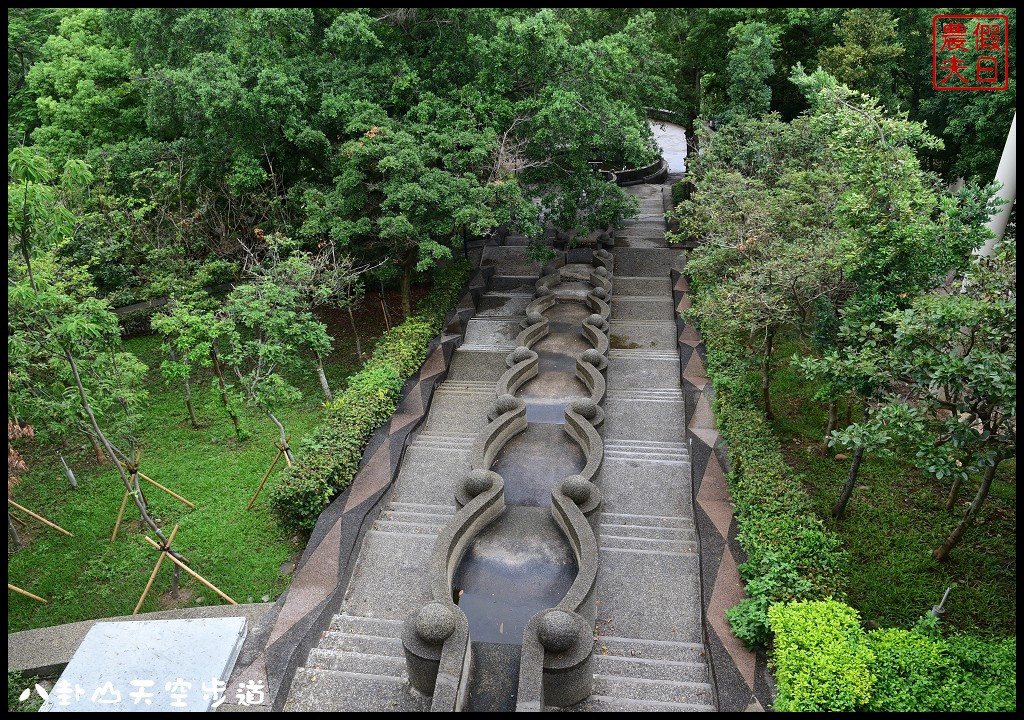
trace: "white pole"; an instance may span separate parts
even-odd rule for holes
[[[987,226],[993,235],[976,254],[982,257],[992,256],[996,243],[1002,239],[1009,217],[1015,201],[1016,179],[1016,137],[1015,133],[1016,123],[1016,112],[1014,114],[995,177],[1002,186],[996,195],[1006,201],[991,218]]]

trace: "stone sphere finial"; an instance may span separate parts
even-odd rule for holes
[[[576,638],[577,632],[576,624],[573,617],[565,611],[556,609],[549,612],[542,618],[538,633],[541,644],[549,651],[557,653],[563,652],[571,648]]]
[[[467,496],[473,498],[492,488],[494,483],[491,471],[480,469],[473,469],[463,478],[462,487]]]
[[[597,368],[601,368],[603,366],[605,359],[603,355],[596,349],[591,348],[584,351],[581,355],[581,360]]]
[[[569,408],[574,412],[589,420],[593,420],[598,415],[598,405],[590,398],[581,398],[571,402]]]
[[[433,602],[426,605],[418,612],[415,623],[417,635],[424,641],[431,644],[441,644],[454,632],[456,625],[455,618],[451,609],[437,602]]]
[[[577,505],[582,505],[589,501],[593,489],[593,485],[580,475],[574,475],[568,477],[562,482],[561,489],[563,493],[568,497]]]
[[[491,416],[496,417],[505,413],[514,411],[518,409],[522,401],[507,393],[499,396],[494,400],[491,411]]]
[[[595,313],[588,316],[584,321],[585,323],[593,326],[599,328],[603,327],[605,322],[603,318],[600,314]]]

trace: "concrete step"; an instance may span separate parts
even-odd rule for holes
[[[605,655],[595,650],[594,661],[595,674],[642,679],[651,679],[676,681],[705,684],[709,683],[709,670],[705,661],[681,661]]]
[[[328,630],[355,635],[364,635],[385,638],[400,638],[403,625],[401,621],[383,618],[367,617],[340,613],[333,616]]]
[[[677,389],[652,389],[648,390],[640,389],[619,389],[615,390],[608,390],[606,394],[607,398],[614,399],[644,401],[683,402],[682,390]]]
[[[408,514],[424,515],[448,518],[455,514],[456,508],[454,505],[442,504],[408,503],[406,502],[390,502],[385,511]]]
[[[407,677],[405,658],[330,650],[321,648],[312,648],[306,662],[306,667],[331,671],[353,672],[365,675],[388,676],[403,679]]]
[[[613,358],[635,359],[636,358],[669,359],[678,359],[678,353],[673,350],[662,350],[642,348],[616,348],[609,350],[608,357]]]
[[[409,541],[421,543],[428,548],[432,547],[443,526],[419,526],[407,523],[392,524],[375,521],[373,526],[367,533],[366,537],[368,542],[379,542],[383,539],[396,538],[408,545]]]
[[[371,532],[375,531],[383,533],[393,533],[436,536],[447,523],[445,521],[425,522],[418,522],[411,520],[395,520],[377,519],[371,527]]]
[[[429,710],[431,699],[411,693],[406,679],[387,675],[378,675],[336,671],[305,667],[297,669],[284,710],[292,712],[338,712],[343,711],[376,712],[390,711],[405,712],[424,712]]]
[[[688,460],[679,456],[668,455],[655,453],[643,453],[619,451],[606,451],[604,457],[605,461],[626,461],[668,464],[684,466],[689,466]]]
[[[658,278],[617,275],[614,278],[614,293],[616,297],[671,297],[672,285],[668,276]],[[630,322],[642,323],[647,321],[638,320]],[[674,320],[666,320],[674,325]]]
[[[487,345],[464,343],[459,347],[459,351],[468,351],[492,353],[506,354],[515,348],[515,346],[511,344],[505,345]]]
[[[626,712],[630,713],[641,712],[712,712],[716,709],[710,706],[686,703],[647,701],[634,700],[604,695],[593,694],[586,700],[570,708],[574,711],[589,712]]]
[[[658,525],[615,523],[602,522],[599,527],[600,536],[633,538],[644,540],[696,541],[695,532],[692,527],[682,527]]]
[[[432,432],[422,432],[418,434],[411,444],[410,448],[438,450],[471,451],[474,440],[473,436],[464,435],[444,434],[437,431]]]
[[[595,653],[612,657],[635,658],[693,663],[707,663],[706,648],[700,643],[683,642],[671,640],[658,640],[599,635],[595,641]]]
[[[404,651],[399,637],[380,637],[372,635],[351,634],[339,631],[329,630],[323,634],[318,644],[320,649],[342,652],[350,652],[397,658],[404,660]]]
[[[681,516],[660,516],[606,512],[602,512],[600,518],[601,524],[613,526],[617,525],[692,529],[694,525],[691,517]]]
[[[606,460],[610,459],[633,460],[645,462],[669,462],[681,464],[689,464],[689,455],[687,446],[679,443],[642,441],[627,439],[604,439],[604,456]]]
[[[637,449],[648,449],[660,451],[687,452],[688,444],[684,443],[669,441],[659,441],[636,439],[629,439],[607,438],[604,441],[606,447],[609,445]]]
[[[601,551],[632,552],[647,554],[654,553],[669,555],[691,555],[695,553],[697,546],[694,540],[683,540],[622,536],[602,533],[599,537],[599,544]]]
[[[714,695],[712,687],[708,684],[666,680],[644,679],[611,675],[594,674],[594,695],[646,702],[661,702],[712,708],[714,704]]]

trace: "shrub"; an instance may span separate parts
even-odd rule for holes
[[[416,313],[381,336],[365,366],[349,379],[346,389],[327,405],[325,419],[313,434],[299,443],[296,464],[286,470],[279,485],[271,491],[271,503],[287,527],[310,531],[333,497],[348,487],[358,470],[364,448],[373,431],[387,420],[396,408],[405,380],[415,372],[424,361],[430,340],[442,329],[444,318],[460,296],[469,274],[469,263],[459,262],[442,269],[437,275],[433,289],[418,305]]]
[[[749,354],[732,335],[710,331],[704,334],[709,375],[713,378],[717,424],[727,443],[730,463],[730,483],[738,525],[737,539],[749,558],[738,567],[749,597],[727,612],[734,634],[751,646],[766,646],[771,639],[768,611],[773,604],[797,599],[818,600],[842,596],[843,571],[846,561],[838,536],[828,530],[813,511],[810,500],[783,458],[777,440],[762,413],[756,409],[757,386],[750,378]]]
[[[778,693],[776,711],[839,710],[968,712],[1015,710],[1016,639],[1012,638],[991,641],[967,636],[943,638],[936,619],[927,615],[911,630],[883,629],[866,632],[859,626],[856,610],[838,601],[778,603],[768,612],[775,638],[774,661]]]
[[[134,310],[118,314],[117,317],[121,330],[121,334],[123,338],[130,338],[150,334],[152,331],[151,324],[153,316],[159,311],[159,308],[148,307],[137,310]]]
[[[875,679],[870,670],[875,657],[864,641],[864,634],[856,610],[838,601],[798,602],[774,605],[768,613],[775,636],[774,659],[778,692],[774,707],[779,711],[852,711],[868,704]]]
[[[692,193],[693,187],[692,183],[684,179],[672,184],[671,189],[671,197],[672,207],[675,208],[685,200],[689,200]]]

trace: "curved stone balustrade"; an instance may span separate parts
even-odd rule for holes
[[[511,438],[527,428],[526,402],[507,393],[497,397],[492,411],[494,418],[477,436],[473,445],[471,462],[473,469],[488,470],[497,455]],[[510,406],[511,409],[506,410],[502,408]]]
[[[468,618],[452,599],[451,585],[454,574],[469,544],[476,535],[504,510],[504,482],[499,474],[487,471],[472,470],[464,479],[456,493],[461,506],[455,516],[442,530],[435,544],[430,563],[432,601],[409,616],[403,628],[402,638],[410,684],[420,692],[432,696],[431,711],[458,711],[463,704],[470,659],[470,635]],[[504,413],[492,425],[515,413]]]
[[[596,613],[592,603],[598,568],[598,543],[592,520],[601,504],[601,493],[592,481],[600,468],[604,454],[603,440],[597,430],[604,421],[604,412],[600,405],[607,391],[603,372],[607,367],[610,307],[612,255],[608,251],[600,250],[594,253],[595,270],[590,274],[590,283],[595,287],[586,296],[586,306],[595,312],[582,322],[582,333],[594,347],[576,357],[576,375],[590,391],[590,397],[572,401],[565,407],[565,431],[582,449],[586,463],[579,473],[563,479],[552,491],[552,515],[568,541],[577,561],[577,576],[558,606],[537,612],[526,625],[522,647],[517,705],[517,711],[540,711],[546,706],[567,706],[580,702],[590,695],[593,685],[593,627]]]
[[[496,392],[500,395],[512,395],[525,383],[537,375],[539,356],[525,345],[520,345],[506,358],[506,364],[509,368],[499,379],[496,384]]]
[[[575,358],[575,375],[590,393],[566,404],[564,431],[581,450],[586,464],[580,471],[559,481],[551,492],[551,513],[576,558],[577,574],[558,606],[537,613],[526,623],[520,666],[520,707],[541,709],[544,704],[566,706],[586,698],[592,686],[592,629],[595,613],[591,602],[597,574],[598,549],[596,533],[589,519],[601,506],[601,493],[592,482],[603,460],[603,441],[597,429],[605,420],[600,404],[605,397],[609,326],[613,257],[606,249],[593,253],[593,269],[587,274],[591,289],[580,299],[591,314],[580,322],[580,331],[592,347]],[[551,325],[544,313],[558,303],[556,292],[565,258],[544,268],[547,273],[536,282],[536,296],[527,306],[515,349],[506,356],[506,370],[496,383],[496,397],[488,413],[488,423],[476,436],[471,453],[471,470],[455,490],[457,512],[438,537],[431,558],[431,601],[407,618],[402,635],[410,682],[419,691],[433,696],[431,709],[439,712],[462,708],[472,653],[468,616],[452,599],[454,575],[471,542],[489,524],[505,511],[504,478],[490,468],[505,445],[528,426],[526,415],[527,403],[514,394],[538,374],[539,356],[531,347],[549,334]]]
[[[576,377],[582,381],[591,394],[590,399],[596,403],[602,402],[606,393],[606,381],[601,371],[607,367],[607,359],[596,350],[591,354],[583,353],[576,361]]]

